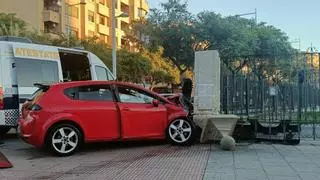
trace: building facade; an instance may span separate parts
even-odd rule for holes
[[[16,13],[18,17],[26,21],[28,24],[29,29],[46,32],[54,36],[64,33],[69,33],[78,37],[78,38],[82,38],[96,36],[102,41],[111,46],[112,42],[112,30],[111,26],[112,22],[112,0],[0,0],[0,12],[9,13]],[[126,46],[126,42],[124,38],[125,34],[125,29],[129,28],[130,24],[132,21],[146,16],[149,9],[147,0],[116,0],[116,17],[124,13],[128,15],[128,17],[120,17],[116,18],[116,36],[118,49],[119,48]]]

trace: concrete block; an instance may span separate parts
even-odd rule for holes
[[[232,136],[233,133],[237,122],[239,119],[239,117],[234,115],[212,115],[214,114],[208,115],[197,115],[197,113],[194,117],[194,120],[197,125],[202,128],[202,133],[200,138],[200,142],[203,143],[210,141],[220,141],[224,135],[228,136]]]

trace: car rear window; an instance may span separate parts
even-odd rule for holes
[[[49,88],[40,88],[34,92],[30,97],[28,100],[29,101],[33,102],[33,103],[37,101],[46,93]]]

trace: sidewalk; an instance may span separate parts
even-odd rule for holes
[[[210,151],[210,145],[196,145],[189,147],[181,147],[160,143],[135,143],[127,145],[123,143],[114,143],[99,145],[84,149],[75,155],[68,157],[54,157],[22,142],[16,139],[11,139],[7,141],[5,146],[0,148],[0,151],[4,153],[14,166],[12,169],[5,169],[0,171],[0,180],[26,180],[43,179],[54,180],[58,179],[91,180],[89,179],[98,180],[151,180],[149,179],[158,180],[166,179],[175,180],[199,180],[203,178],[206,165]]]
[[[239,145],[236,152],[230,152],[222,151],[215,146],[211,146],[211,151],[204,178],[206,180],[212,179],[223,180],[255,180],[253,179],[262,180],[302,180],[319,180],[318,173],[320,170],[320,143],[316,141],[303,141],[299,146],[292,146],[276,144],[263,144]]]
[[[276,144],[238,144],[237,150],[233,152],[221,150],[218,145],[214,145],[202,144],[189,147],[181,147],[160,143],[134,143],[130,144],[118,143],[109,143],[90,146],[70,157],[54,157],[16,139],[8,139],[4,145],[0,149],[15,166],[11,169],[6,169],[0,170],[0,180],[31,180],[35,179],[88,180],[118,180],[145,180],[199,180],[203,179],[207,180],[211,179],[220,180],[284,180],[294,180],[298,179],[309,180],[320,179],[317,175],[320,170],[320,141],[303,141],[299,146],[292,146]]]

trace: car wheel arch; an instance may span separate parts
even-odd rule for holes
[[[43,141],[44,139],[44,144],[45,142],[50,131],[50,130],[56,126],[60,125],[61,124],[69,124],[75,126],[80,132],[82,136],[82,140],[80,141],[84,141],[85,139],[85,134],[84,130],[81,125],[73,120],[67,119],[62,119],[64,120],[60,120],[53,123],[48,126],[45,132],[45,135]]]
[[[176,115],[172,115],[168,117],[168,124],[169,124],[173,121],[177,119],[181,119],[190,120],[187,116],[188,115],[180,114],[174,114]]]

